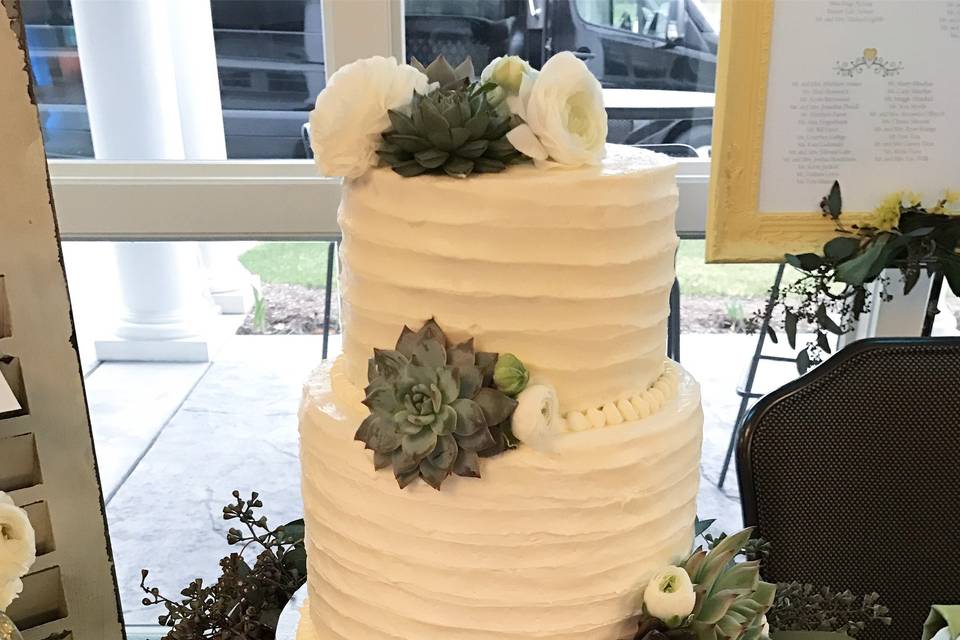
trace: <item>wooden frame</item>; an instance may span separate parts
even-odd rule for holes
[[[767,95],[767,77],[770,60],[774,6],[774,0],[724,0],[722,5],[717,84],[718,89],[714,119],[712,168],[708,202],[706,256],[707,262],[781,262],[786,251],[797,253],[820,250],[824,242],[835,235],[833,222],[818,215],[815,201],[808,211],[768,214],[759,211],[760,177]],[[858,215],[845,212],[845,220],[853,220]]]

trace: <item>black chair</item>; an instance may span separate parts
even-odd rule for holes
[[[737,450],[738,472],[745,524],[757,527],[757,534],[772,543],[772,554],[763,571],[766,580],[807,582],[862,594],[876,591],[892,613],[893,625],[871,629],[858,637],[862,640],[907,640],[920,637],[922,624],[932,603],[960,603],[960,456],[960,338],[867,339],[851,344],[816,369],[761,399],[745,419]]]

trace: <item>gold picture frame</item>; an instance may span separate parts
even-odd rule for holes
[[[782,262],[785,254],[821,250],[824,243],[836,234],[833,222],[821,215],[813,201],[807,211],[766,213],[759,211],[760,182],[774,9],[774,0],[723,0],[722,8],[711,168],[706,231],[706,262]],[[844,212],[844,220],[854,222],[867,214]]]

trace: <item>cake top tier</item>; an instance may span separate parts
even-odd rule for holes
[[[507,171],[476,175],[464,180],[456,180],[444,175],[423,175],[414,180],[405,178],[385,167],[374,169],[352,181],[368,197],[380,194],[390,197],[396,205],[390,213],[399,217],[419,216],[428,219],[434,216],[456,218],[458,224],[485,219],[504,218],[507,226],[537,226],[536,215],[541,209],[524,216],[519,204],[525,202],[562,207],[588,205],[591,209],[580,209],[580,224],[594,225],[581,219],[591,215],[592,208],[607,205],[627,206],[636,204],[658,194],[666,181],[668,190],[672,190],[676,164],[670,157],[644,149],[616,144],[606,144],[599,164],[576,167],[539,168],[531,163],[514,166]],[[596,220],[593,224],[618,226],[638,224],[642,219],[644,211],[625,212],[621,225],[610,219]],[[441,203],[447,198],[454,198],[458,204],[476,203],[475,207],[428,206]],[[541,222],[551,225],[566,225],[560,213]],[[412,212],[402,209],[408,198],[416,198]],[[509,202],[512,206],[500,208],[487,206],[497,202]]]

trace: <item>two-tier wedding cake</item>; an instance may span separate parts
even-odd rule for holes
[[[468,65],[452,69],[441,61],[425,69],[376,58],[348,65],[333,77],[311,117],[313,146],[319,167],[328,174],[346,176],[340,209],[343,354],[317,370],[306,386],[300,425],[310,597],[299,633],[304,640],[618,640],[635,635],[645,586],[656,571],[688,556],[693,538],[702,424],[698,386],[679,365],[665,358],[668,295],[674,279],[676,190],[674,164],[663,155],[605,143],[606,123],[599,86],[579,60],[559,54],[538,73],[516,58],[498,59],[473,83]]]

